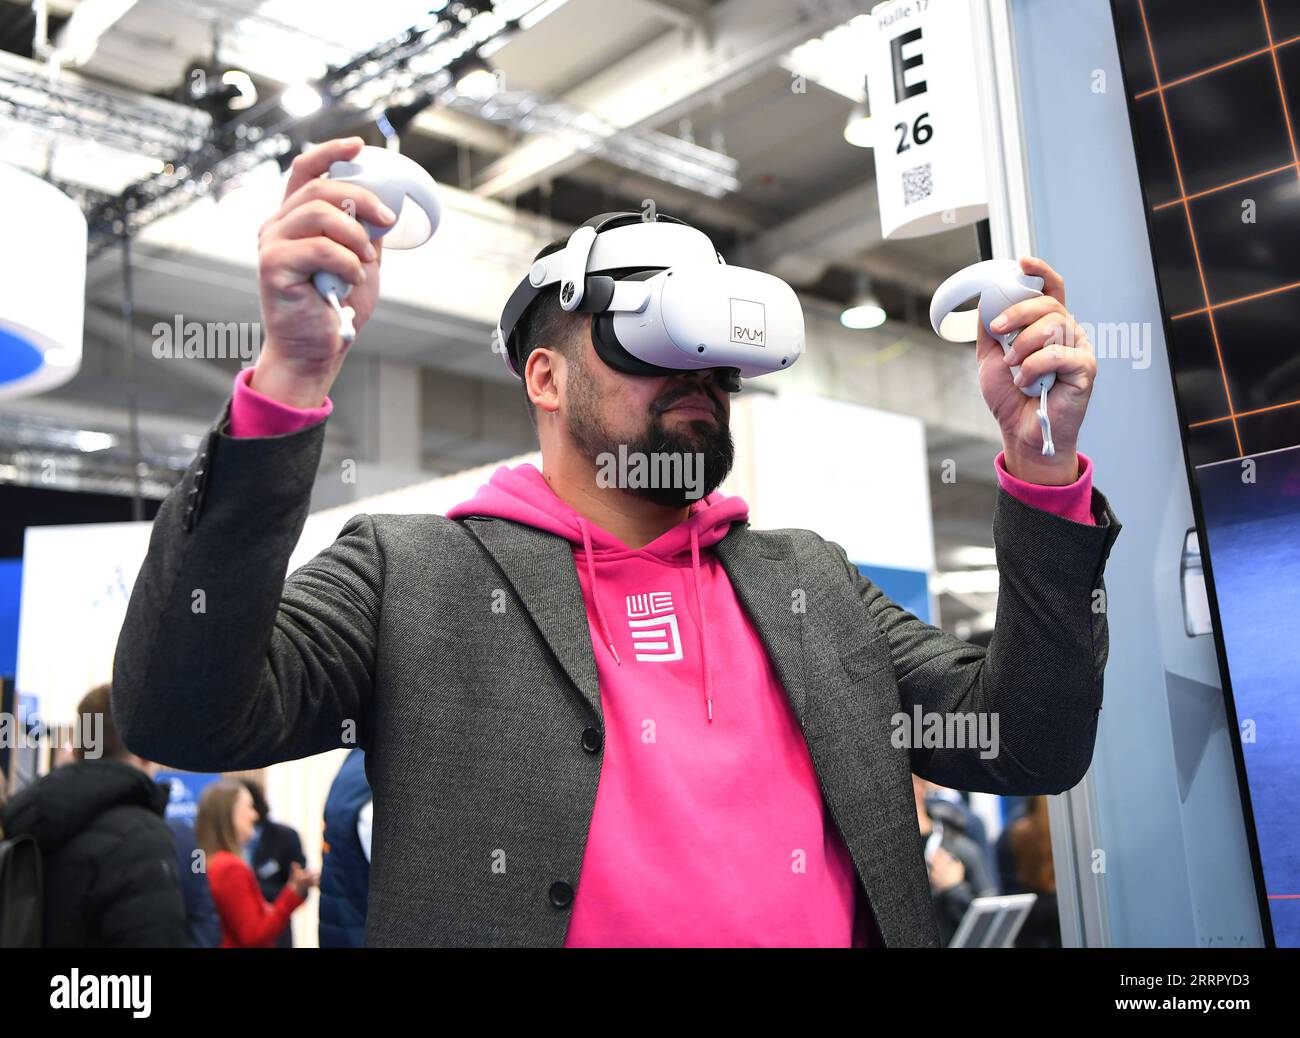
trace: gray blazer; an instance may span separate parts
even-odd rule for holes
[[[511,521],[477,516],[456,522],[437,515],[359,515],[346,523],[334,544],[285,579],[287,562],[303,527],[323,443],[324,423],[284,436],[242,439],[227,436],[228,404],[185,475],[160,508],[117,647],[111,697],[116,724],[133,753],[175,767],[205,772],[252,768],[360,744],[375,797],[368,945],[563,945],[601,771],[603,724],[595,658],[571,547],[564,539]],[[887,947],[939,944],[909,774],[958,789],[1023,795],[1060,793],[1081,781],[1092,757],[1108,644],[1101,571],[1120,526],[1101,493],[1094,492],[1095,528],[1035,510],[1000,490],[992,526],[1002,580],[995,633],[987,651],[929,626],[898,607],[852,565],[840,547],[807,530],[758,531],[737,522],[714,549],[773,660],[805,737],[828,807],[853,859],[867,924]],[[892,718],[915,707],[939,713],[997,712],[1001,753],[985,761],[977,748],[894,748]]]

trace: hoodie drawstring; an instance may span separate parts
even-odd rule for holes
[[[616,651],[605,615],[597,590],[592,545],[588,525],[585,519],[580,515],[576,517],[582,533],[586,563],[591,591],[604,640],[617,664],[621,667],[621,661]]]
[[[702,606],[699,582],[699,542],[697,525],[692,524],[691,531],[692,568],[695,599],[700,628],[701,664],[703,669],[707,720],[711,723],[713,719],[712,702],[712,686],[707,657],[707,646],[708,642],[706,614]]]
[[[704,692],[707,720],[711,723],[713,719],[712,696],[712,683],[707,657],[708,636],[706,615],[703,607],[700,586],[699,534],[697,526],[691,525],[691,547],[693,587],[697,613],[699,617],[701,662],[704,678]],[[603,639],[617,665],[622,665],[612,638],[607,620],[598,592],[593,550],[588,525],[584,517],[577,515],[576,520],[582,532],[585,561],[593,600]]]

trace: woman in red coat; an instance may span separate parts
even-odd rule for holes
[[[288,882],[274,903],[267,903],[262,895],[254,873],[242,856],[242,848],[252,836],[258,817],[250,794],[243,784],[229,779],[208,785],[201,796],[195,829],[198,844],[205,854],[207,873],[214,902],[221,920],[222,936],[221,947],[271,947],[289,924],[292,912],[304,902],[308,891],[319,882],[318,872],[304,870],[294,862]]]

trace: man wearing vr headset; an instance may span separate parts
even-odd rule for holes
[[[314,147],[295,161],[282,206],[259,235],[265,345],[159,514],[119,643],[113,686],[119,727],[134,753],[198,771],[255,768],[359,743],[365,748],[374,806],[368,945],[935,945],[939,943],[909,774],[955,788],[1018,794],[1058,793],[1078,783],[1091,761],[1108,643],[1101,572],[1119,526],[1074,446],[1096,369],[1089,350],[1043,349],[1069,323],[1059,276],[1035,260],[1024,269],[1047,277],[1047,295],[1008,310],[1025,379],[1056,371],[1056,457],[1033,456],[1037,403],[1017,390],[998,344],[980,339],[980,384],[1005,433],[994,531],[1002,577],[996,632],[987,651],[923,623],[888,600],[835,546],[807,530],[753,531],[744,501],[715,492],[732,463],[728,397],[745,378],[789,367],[803,350],[803,320],[795,294],[775,277],[724,265],[704,234],[676,221],[641,222],[638,214],[606,214],[541,253],[504,308],[496,342],[535,414],[543,466],[501,467],[473,498],[442,516],[355,516],[328,550],[283,579],[307,512],[331,404],[327,395],[347,349],[310,276],[324,268],[348,280],[359,329],[377,300],[379,257],[357,220],[388,226],[395,219],[370,192],[320,176],[361,146],[357,138]],[[1001,749],[898,740],[898,717],[998,717]],[[699,456],[699,481],[654,485],[602,478],[609,457]],[[191,609],[195,588],[206,591],[206,611]]]

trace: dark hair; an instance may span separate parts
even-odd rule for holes
[[[547,288],[540,293],[516,325],[517,362],[519,373],[523,376],[527,360],[533,350],[543,346],[554,349],[567,356],[576,339],[574,332],[581,317],[563,311],[559,303],[559,284]],[[524,397],[530,418],[536,427],[536,410],[528,395],[526,381],[523,385]]]
[[[104,759],[119,760],[128,756],[130,752],[121,739],[113,720],[111,708],[111,685],[105,683],[89,691],[81,700],[76,709],[79,724],[86,725],[81,719],[82,715],[101,715],[103,724],[101,754]],[[86,746],[80,744],[74,747],[73,754],[76,760],[86,760]]]
[[[242,776],[239,780],[249,792],[253,801],[254,808],[261,820],[265,821],[269,816],[269,807],[261,783],[254,779]]]

